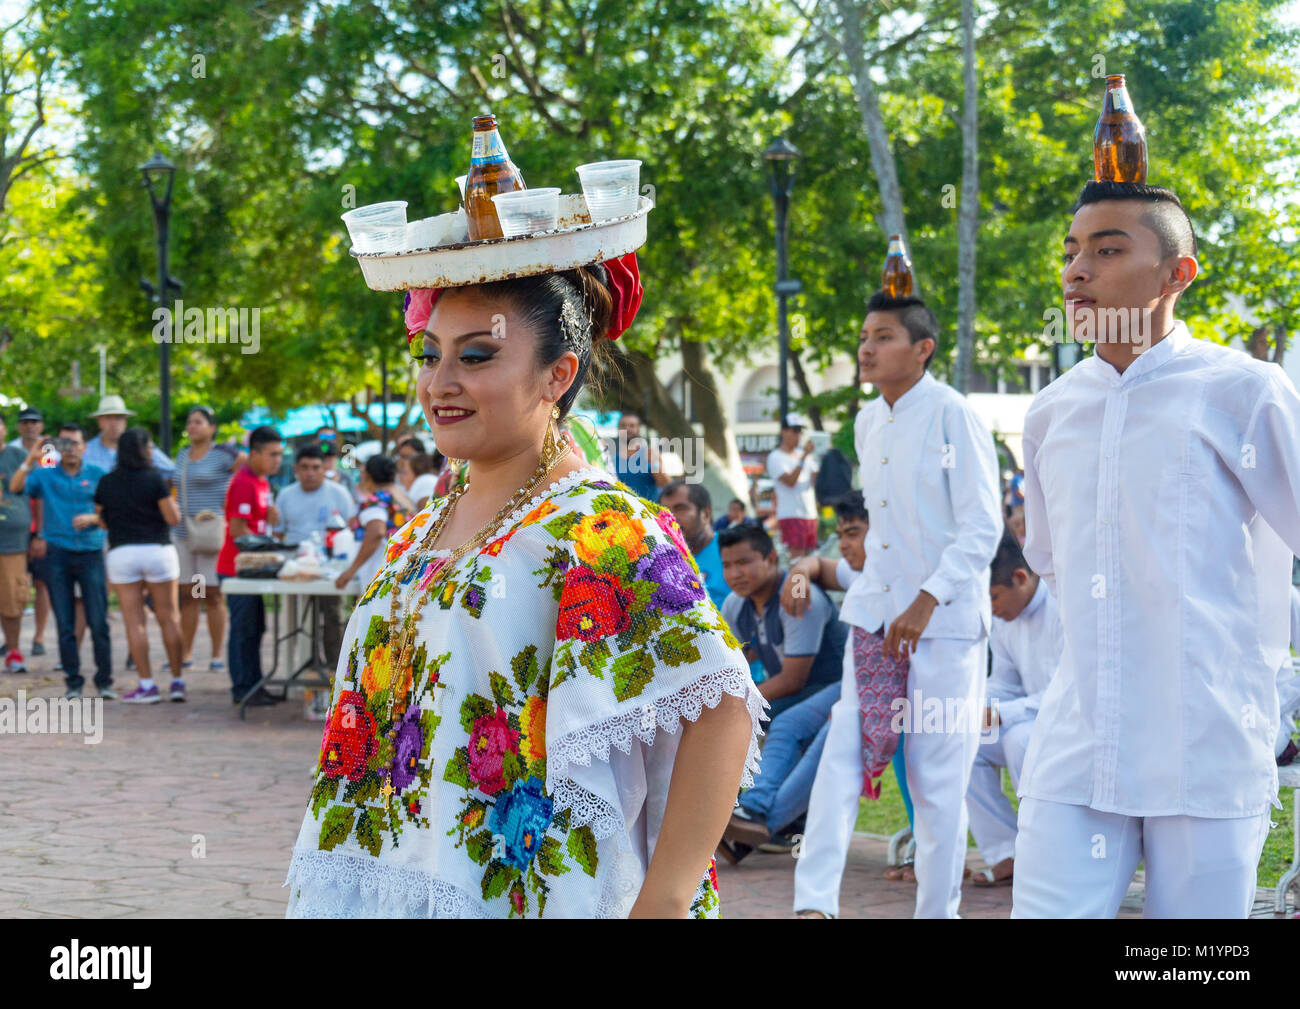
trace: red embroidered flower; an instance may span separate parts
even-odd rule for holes
[[[504,756],[508,753],[518,753],[517,749],[520,733],[510,728],[504,711],[498,707],[494,715],[481,717],[474,724],[468,747],[468,766],[469,776],[486,795],[494,796],[506,788],[503,771]]]
[[[499,555],[500,551],[517,530],[516,527],[504,535],[492,541],[482,548],[480,553],[495,557]]]
[[[353,691],[343,691],[322,735],[320,762],[325,775],[330,778],[346,777],[356,780],[365,772],[368,761],[376,749],[376,724],[372,715],[366,710],[365,701],[360,693]]]
[[[619,633],[630,624],[629,608],[635,599],[635,592],[622,587],[615,576],[608,574],[599,574],[583,566],[573,566],[566,574],[560,602],[556,631],[557,640],[562,641],[576,637],[584,641],[594,641]]]

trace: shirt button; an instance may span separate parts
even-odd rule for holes
[[[885,499],[880,501],[880,506],[882,507],[886,507],[886,503]]]
[[[891,590],[889,585],[885,585],[884,587],[883,585],[883,591],[887,592]]]
[[[893,423],[895,418],[891,415],[888,419],[888,423]]]
[[[881,463],[883,464],[887,464],[887,458],[882,458]]]
[[[882,549],[888,549],[889,546],[888,543],[882,543]]]

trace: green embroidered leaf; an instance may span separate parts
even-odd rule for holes
[[[591,506],[592,511],[596,513],[607,510],[617,511],[621,514],[631,516],[635,514],[634,506],[623,497],[618,495],[607,493],[601,493],[592,499]]]
[[[355,810],[349,806],[334,806],[326,813],[322,826],[319,841],[320,850],[331,850],[346,840],[352,829]]]
[[[467,751],[464,747],[454,751],[447,764],[444,774],[445,781],[467,788],[472,787],[468,772],[468,762]]]
[[[563,850],[558,840],[548,835],[544,838],[538,851],[536,864],[539,872],[554,876],[570,871],[570,867],[564,861]]]
[[[552,825],[554,829],[563,834],[567,833],[569,828],[570,818],[569,810],[565,809],[555,813],[552,821]]]
[[[363,809],[359,815],[356,825],[356,834],[358,843],[375,857],[379,856],[382,846],[382,834],[383,822],[386,811],[374,809]]]
[[[654,642],[654,649],[660,660],[667,665],[675,667],[687,663],[700,661],[701,656],[692,636],[680,627],[673,627],[656,638]]]
[[[505,893],[509,885],[518,874],[518,870],[511,866],[498,862],[492,862],[483,876],[482,887],[482,894],[484,899],[492,899]]]
[[[514,694],[508,682],[499,672],[491,671],[489,675],[489,681],[491,686],[493,697],[498,707],[505,708],[516,706]]]
[[[421,710],[419,719],[422,732],[422,744],[420,758],[423,762],[428,757],[434,735],[442,719],[433,708]]]
[[[516,682],[522,691],[527,692],[530,686],[540,671],[537,656],[537,648],[533,645],[528,645],[511,659],[511,668]]]
[[[587,669],[590,674],[603,679],[605,667],[611,656],[609,645],[607,639],[602,639],[586,644],[580,651],[579,660]]]
[[[553,518],[542,526],[558,540],[567,539],[573,526],[581,521],[582,515],[571,511]]]
[[[321,776],[313,786],[311,808],[314,817],[319,819],[320,811],[331,801],[336,798],[339,780]]]
[[[596,842],[590,827],[582,826],[569,833],[566,844],[568,850],[578,863],[588,875],[594,878],[597,870],[598,860]]]
[[[613,663],[614,687],[615,697],[621,702],[633,697],[638,696],[653,679],[654,665],[652,658],[647,652],[640,650],[621,654]]]
[[[518,879],[510,886],[509,901],[510,909],[509,913],[510,917],[521,916],[527,910],[527,900],[523,879]]]
[[[389,636],[386,622],[380,615],[374,615],[371,619],[364,637],[364,649],[368,653],[378,646],[387,642]]]
[[[534,761],[530,761],[528,765],[529,771],[529,776],[536,777],[544,781],[546,776],[546,758],[542,758]]]
[[[462,703],[460,711],[460,722],[465,732],[472,732],[474,724],[478,719],[493,715],[496,708],[492,701],[479,695],[472,694]]]
[[[459,583],[455,581],[449,581],[444,583],[441,587],[435,587],[434,591],[437,593],[437,602],[441,610],[449,610],[453,604],[457,588]]]
[[[492,577],[492,572],[490,567],[486,565],[475,573],[474,578],[475,581],[484,582],[490,581]]]
[[[475,862],[481,865],[488,862],[492,854],[493,842],[491,833],[485,829],[466,837],[465,841],[466,851]]]
[[[412,684],[418,686],[421,682],[427,660],[427,651],[426,646],[422,641],[416,650],[412,659]]]
[[[626,548],[620,544],[615,544],[602,551],[597,561],[592,567],[595,572],[615,575],[622,583],[632,572],[632,565]]]
[[[576,670],[576,663],[572,653],[573,649],[573,640],[562,643],[557,649],[552,660],[552,673],[548,689],[553,689],[565,680],[571,677]]]
[[[386,710],[390,692],[388,688],[383,688],[367,698],[367,709],[374,715],[379,715]]]
[[[629,627],[619,634],[616,639],[619,649],[624,651],[637,647],[645,648],[658,632],[663,622],[663,618],[659,611],[651,608],[632,615]]]
[[[635,603],[631,608],[635,611],[643,611],[649,608],[651,598],[658,586],[653,582],[643,579],[639,579],[630,583],[630,587],[635,595]]]
[[[502,773],[507,789],[512,788],[515,782],[523,776],[525,761],[519,754],[506,752],[502,760]]]
[[[379,799],[379,788],[377,776],[369,771],[360,778],[354,781],[349,781],[343,792],[343,801],[356,805]]]

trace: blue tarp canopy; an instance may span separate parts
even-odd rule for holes
[[[240,420],[241,426],[248,430],[264,424],[276,428],[284,438],[295,438],[313,434],[322,427],[332,427],[341,433],[366,431],[366,424],[362,419],[353,415],[349,402],[333,403],[333,417],[329,407],[318,405],[296,408],[279,415],[264,407],[256,407],[245,412]],[[404,403],[389,401],[386,418],[390,429],[395,429],[403,419]],[[419,405],[412,405],[408,421],[420,431],[427,430]],[[382,424],[384,413],[382,402],[374,402],[369,409],[369,416],[375,425]]]

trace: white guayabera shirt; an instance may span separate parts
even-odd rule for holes
[[[1063,634],[1057,604],[1044,580],[1040,579],[1034,594],[1018,616],[1009,621],[994,617],[990,638],[992,656],[991,673],[986,689],[990,704],[995,698],[1001,726],[1006,727],[1035,718],[1043,695],[1057,668],[1063,648]]]
[[[882,396],[866,403],[855,421],[855,441],[865,505],[870,517],[864,569],[848,588],[841,606],[841,620],[871,631],[888,626],[925,590],[939,600],[922,638],[978,639],[988,632],[991,622],[989,568],[1003,529],[995,448],[989,431],[961,394],[925,373],[891,408]]]
[[[1048,583],[1060,604],[1066,642],[1059,670],[1045,694],[1021,779],[1019,794],[1133,816],[1185,815],[1222,818],[1258,815],[1277,799],[1273,742],[1279,714],[1274,675],[1287,652],[1291,552],[1300,548],[1300,397],[1280,367],[1193,337],[1179,321],[1168,336],[1137,358],[1122,375],[1099,357],[1088,357],[1037,395],[1025,419],[1026,560]]]

